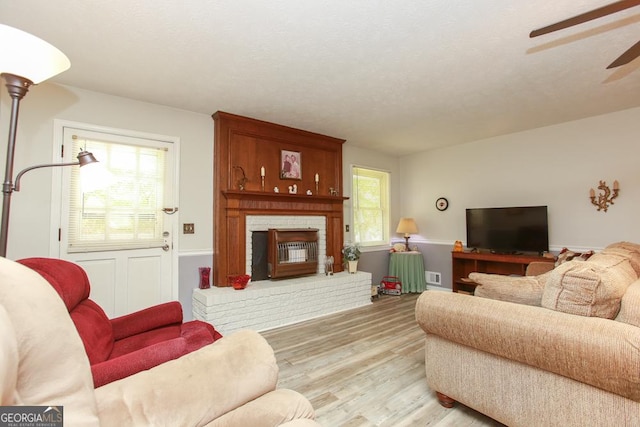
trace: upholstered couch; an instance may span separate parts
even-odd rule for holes
[[[509,277],[472,273],[469,278],[479,284],[475,296],[428,290],[419,297],[416,307],[416,318],[426,335],[425,363],[427,384],[437,395],[442,405],[451,407],[456,400],[509,426],[640,426],[640,263],[640,245],[622,242],[611,245],[584,261],[569,261],[542,275],[527,277]]]
[[[278,369],[272,349],[258,333],[250,331],[237,332],[176,359],[94,389],[89,361],[80,338],[62,300],[51,286],[36,271],[0,257],[0,406],[25,405],[62,407],[65,426],[221,426],[268,426],[285,425],[289,427],[316,426],[313,409],[308,400],[294,390],[276,389]]]

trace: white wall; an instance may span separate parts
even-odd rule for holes
[[[598,248],[616,240],[640,241],[640,232],[634,223],[640,206],[640,169],[637,165],[640,154],[640,107],[615,113],[398,158],[345,144],[343,148],[344,196],[351,196],[350,167],[354,164],[392,171],[391,233],[395,238],[394,228],[400,216],[414,216],[418,223],[421,237],[429,242],[451,244],[455,240],[465,238],[464,208],[473,207],[544,204],[549,206],[550,242],[554,247]],[[200,253],[212,251],[212,185],[213,121],[208,114],[199,114],[63,86],[45,83],[31,88],[21,105],[15,166],[16,171],[28,166],[52,161],[53,119],[59,119],[180,137],[181,146],[179,222],[195,222],[196,234],[179,236],[180,252]],[[8,257],[48,256],[51,170],[41,169],[25,175],[21,191],[13,195]],[[600,178],[610,184],[616,179],[620,182],[621,195],[607,213],[597,212],[587,197],[589,189],[596,187]],[[9,100],[6,91],[0,91],[0,163],[4,165],[9,114]],[[435,209],[435,200],[442,196],[449,198],[450,208],[443,213]],[[349,200],[345,204],[345,224],[350,224],[351,206]]]
[[[637,225],[640,200],[640,107],[619,112],[427,152],[402,158],[402,216],[414,216],[420,227],[420,235],[430,242],[452,245],[455,240],[466,240],[465,208],[534,205],[547,205],[549,218],[549,239],[552,248],[601,248],[612,242],[622,240],[640,242],[640,229]],[[608,212],[597,212],[588,197],[590,188],[596,188],[600,179],[610,186],[618,179],[621,188],[620,195]],[[442,196],[449,200],[449,209],[441,213],[434,208],[436,199]]]
[[[179,235],[179,251],[212,251],[212,232],[213,227],[212,200],[213,121],[210,115],[199,114],[63,86],[45,83],[32,88],[21,102],[15,159],[15,171],[37,164],[59,161],[53,158],[53,119],[60,119],[97,125],[179,137],[181,143],[179,223],[195,222],[195,235]],[[13,195],[12,200],[8,248],[8,258],[15,259],[31,256],[49,256],[49,239],[52,169],[42,169],[27,173],[21,182],[21,191]],[[0,156],[3,178],[4,174],[10,103],[8,95],[4,89],[1,96],[0,115]]]

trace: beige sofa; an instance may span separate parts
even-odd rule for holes
[[[185,356],[104,386],[94,389],[89,363],[81,341],[62,301],[50,285],[34,271],[0,257],[0,405],[63,406],[64,426],[206,426],[268,426],[285,425],[289,427],[318,426],[314,419],[314,411],[308,400],[294,391],[276,388],[278,369],[272,349],[257,332],[243,331],[230,335]]]
[[[426,377],[429,387],[436,392],[442,405],[450,407],[458,401],[509,426],[640,426],[640,270],[640,246],[622,242],[609,246],[586,261],[570,261],[543,275],[532,277],[508,277],[474,273],[468,276],[479,284],[475,296],[427,290],[418,298],[415,318],[426,334]]]

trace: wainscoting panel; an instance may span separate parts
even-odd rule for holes
[[[181,253],[179,256],[179,294],[178,299],[183,308],[183,317],[185,321],[193,320],[192,305],[192,301],[193,291],[199,287],[199,267],[212,267],[212,262],[213,252],[210,251],[193,253]]]

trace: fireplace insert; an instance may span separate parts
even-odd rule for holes
[[[318,229],[306,228],[308,229],[268,229],[268,262],[269,278],[276,279],[295,276],[317,274],[319,254],[318,245]]]

